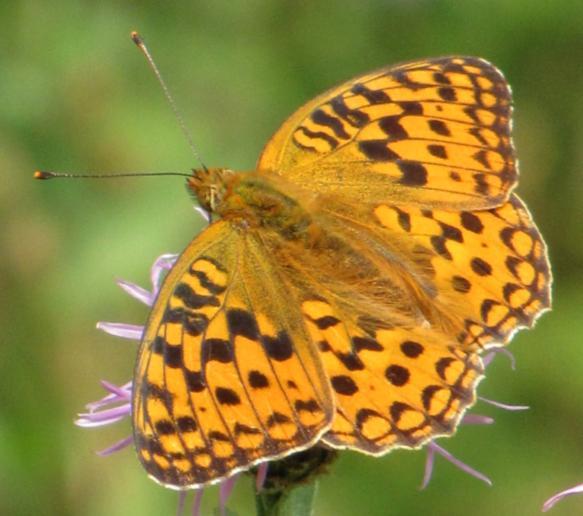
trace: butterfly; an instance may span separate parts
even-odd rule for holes
[[[513,191],[517,183],[517,164],[511,138],[511,92],[501,73],[484,59],[452,56],[406,63],[359,76],[316,97],[294,113],[268,141],[253,172],[242,173],[223,168],[194,170],[186,185],[214,221],[189,244],[166,277],[146,325],[135,368],[132,414],[136,451],[148,474],[161,484],[178,489],[195,488],[221,480],[241,470],[303,450],[316,444],[378,456],[400,447],[416,448],[433,439],[454,433],[464,411],[475,402],[477,385],[483,377],[482,350],[506,344],[518,329],[532,326],[536,318],[549,307],[551,278],[546,247],[526,207]]]

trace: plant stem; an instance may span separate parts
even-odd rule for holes
[[[311,516],[313,513],[313,505],[315,500],[317,488],[317,480],[312,481],[312,482],[298,485],[281,491],[272,491],[262,490],[255,495],[257,512],[257,516]]]

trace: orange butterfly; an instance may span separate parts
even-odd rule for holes
[[[132,416],[137,453],[149,474],[163,485],[183,489],[214,483],[241,470],[318,444],[379,455],[399,447],[415,448],[436,437],[453,434],[464,411],[474,403],[476,387],[482,376],[481,350],[506,344],[517,329],[530,326],[550,304],[550,274],[545,245],[522,201],[512,192],[518,178],[510,133],[511,93],[501,73],[485,60],[467,57],[446,57],[398,65],[355,78],[311,100],[288,119],[267,144],[253,173],[240,173],[225,169],[196,169],[187,184],[201,205],[217,219],[192,241],[168,274],[147,322],[136,365]]]

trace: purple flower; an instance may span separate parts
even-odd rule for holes
[[[102,380],[101,385],[108,394],[99,400],[86,405],[86,411],[79,414],[75,422],[80,427],[93,428],[112,424],[129,417],[131,413],[132,381],[120,386]],[[159,257],[154,263],[151,269],[151,290],[147,290],[135,284],[122,280],[116,282],[129,295],[148,306],[152,306],[159,292],[163,276],[174,264],[179,255],[166,254]],[[493,484],[489,478],[456,458],[433,440],[426,446],[427,456],[421,489],[425,488],[430,481],[433,473],[436,454],[441,456],[466,473],[490,485]],[[123,323],[99,322],[97,328],[111,335],[140,342],[144,330],[143,326]],[[235,474],[219,483],[219,507],[222,515],[239,474]],[[465,413],[461,421],[460,425],[476,425],[493,424],[493,418],[482,415]],[[129,446],[132,442],[132,437],[127,437],[96,453],[102,456],[109,455]],[[268,462],[257,466],[256,483],[257,492],[261,490],[267,476]],[[514,358],[511,353],[504,349],[498,349],[487,354],[483,359],[484,365],[488,365],[497,354],[505,354],[510,360],[514,370]],[[583,488],[581,485],[556,495],[545,504],[545,510],[551,507],[555,502],[573,492],[581,492]],[[506,410],[524,410],[529,407],[510,405],[479,397],[481,401]],[[199,489],[195,491],[192,514],[199,516],[203,489]],[[181,514],[185,503],[186,491],[179,494],[178,514]]]
[[[564,498],[571,495],[575,494],[579,494],[583,493],[583,483],[577,485],[570,488],[564,490],[556,494],[547,500],[546,501],[543,506],[542,511],[545,512],[551,509],[556,503],[560,501]]]

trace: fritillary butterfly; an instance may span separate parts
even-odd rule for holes
[[[135,370],[133,409],[134,436],[138,454],[148,473],[161,484],[180,489],[212,484],[242,469],[318,444],[380,456],[398,447],[415,448],[436,437],[453,434],[464,411],[474,403],[476,387],[484,373],[479,353],[488,347],[505,345],[517,329],[528,327],[550,306],[550,274],[545,245],[522,201],[512,192],[517,182],[516,161],[510,135],[511,94],[502,74],[485,60],[468,57],[446,57],[397,65],[355,78],[311,100],[288,119],[267,144],[253,173],[240,173],[225,169],[195,169],[187,184],[202,206],[217,219],[192,241],[168,274],[147,323]]]

